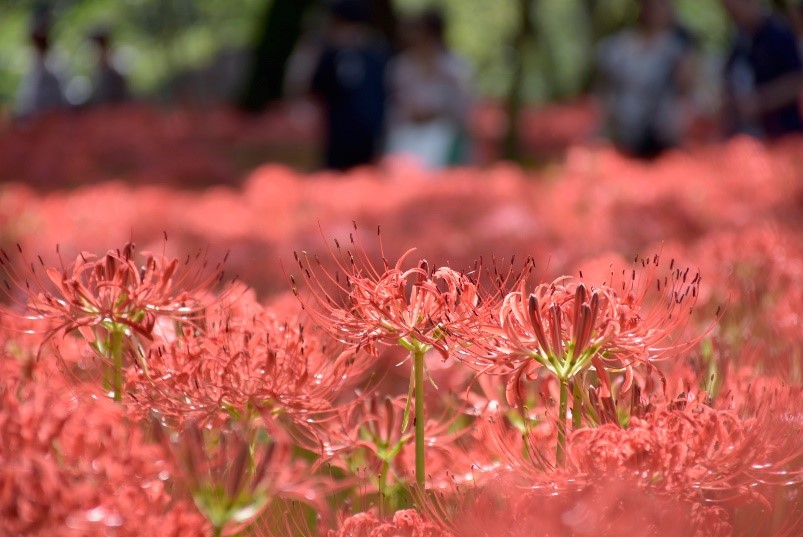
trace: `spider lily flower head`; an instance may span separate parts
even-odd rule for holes
[[[111,251],[99,258],[87,253],[81,253],[73,264],[45,269],[50,284],[40,278],[36,264],[25,262],[30,269],[26,279],[12,266],[6,252],[1,252],[5,270],[19,290],[24,290],[28,299],[24,305],[28,318],[45,320],[47,331],[43,344],[58,336],[71,336],[71,332],[78,331],[97,355],[105,392],[119,402],[122,397],[124,369],[128,363],[144,358],[146,344],[152,340],[156,322],[168,318],[176,322],[191,324],[201,317],[210,287],[222,279],[223,273],[219,265],[211,275],[206,274],[206,260],[200,251],[194,260],[189,255],[182,268],[177,259],[169,260],[163,255],[146,254],[144,265],[138,267],[134,259],[134,245],[129,243],[121,250]],[[46,267],[40,255],[38,259],[41,268]],[[93,373],[84,370],[81,376]],[[40,354],[46,345],[40,345]],[[7,289],[13,288],[6,282]]]
[[[626,428],[615,424],[606,424],[596,428],[586,428],[574,432],[569,443],[572,463],[579,473],[642,480],[643,486],[679,495],[699,495],[702,489],[714,490],[721,488],[742,472],[750,436],[745,424],[731,412],[719,411],[698,403],[692,403],[681,409],[666,408],[648,413],[642,418],[632,417]]]
[[[627,376],[626,389],[632,382],[634,364],[652,361],[689,347],[690,343],[676,340],[677,334],[688,323],[700,284],[700,274],[689,276],[689,270],[674,269],[674,260],[669,273],[662,278],[657,277],[659,257],[648,260],[636,260],[640,267],[623,273],[621,282],[610,281],[598,286],[587,285],[581,278],[566,276],[538,285],[530,294],[526,290],[526,282],[522,279],[518,289],[507,294],[501,304],[495,326],[488,329],[494,337],[497,363],[508,367],[512,364],[520,377],[533,360],[560,379],[571,379],[589,368],[595,368],[604,384],[606,371],[624,371]]]
[[[772,390],[757,384],[746,389],[757,402],[734,408],[734,412],[738,413],[748,431],[748,439],[752,440],[746,459],[750,461],[750,466],[744,476],[748,483],[772,494],[798,489],[803,482],[803,401],[803,390],[799,385],[787,386],[777,386]],[[799,520],[799,527],[803,528],[803,520]]]
[[[385,260],[383,271],[378,271],[361,253],[358,259],[350,251],[346,251],[347,261],[343,260],[344,255],[338,245],[338,270],[333,277],[323,270],[319,261],[302,253],[296,257],[312,292],[317,308],[306,308],[317,322],[339,340],[377,356],[377,345],[401,345],[412,352],[435,347],[446,360],[449,350],[449,334],[453,327],[474,317],[479,301],[475,284],[465,275],[447,267],[430,270],[428,263],[422,259],[415,267],[404,269],[404,263],[414,250],[409,250],[391,267]],[[341,307],[331,291],[326,290],[326,283],[334,285],[338,292],[346,297]],[[346,275],[341,282],[340,271]]]
[[[616,476],[633,481],[643,490],[685,498],[694,502],[703,501],[726,511],[738,534],[755,534],[750,525],[741,528],[737,523],[760,520],[775,527],[802,528],[803,521],[788,509],[788,501],[799,502],[798,491],[803,480],[803,422],[800,416],[801,388],[794,387],[763,394],[761,406],[754,408],[735,408],[728,397],[712,401],[702,394],[689,393],[655,409],[647,410],[641,417],[632,417],[625,428],[608,424],[595,429],[578,430],[572,435],[570,457],[574,470],[585,476]],[[735,514],[752,513],[746,517]]]
[[[292,459],[290,441],[280,428],[266,415],[266,419],[247,422],[232,420],[218,427],[203,426],[191,421],[176,431],[154,416],[163,441],[168,446],[179,469],[181,481],[186,487],[200,511],[214,527],[220,529],[238,527],[255,519],[272,499],[281,497],[305,499],[310,502],[320,500],[305,465]]]
[[[155,534],[174,535],[198,535],[206,528],[203,519],[183,501],[171,497],[165,484],[171,477],[174,468],[165,460],[165,453],[161,446],[149,442],[140,429],[126,419],[121,407],[103,398],[84,398],[62,385],[42,382],[37,379],[21,384],[14,379],[4,378],[0,383],[0,465],[3,469],[0,478],[0,510],[3,530],[9,534],[42,535],[106,535],[110,532],[121,535]]]
[[[31,318],[56,320],[58,331],[78,330],[91,343],[99,337],[97,330],[111,331],[122,330],[134,336],[150,340],[158,318],[163,316],[188,322],[202,313],[211,288],[223,279],[222,262],[209,272],[205,253],[200,251],[194,256],[188,255],[183,262],[159,254],[145,253],[142,265],[138,265],[134,257],[135,245],[129,242],[121,249],[109,251],[102,257],[86,252],[79,254],[74,262],[66,266],[45,268],[44,260],[38,255],[39,265],[28,261],[19,248],[24,263],[29,269],[27,276],[13,266],[11,258],[4,252],[0,253],[0,262],[14,285],[28,297],[25,306]],[[48,281],[41,278],[39,270],[44,270]],[[6,280],[7,291],[13,288]]]
[[[342,351],[339,344],[328,343],[312,331],[307,331],[303,325],[281,319],[257,304],[217,315],[219,321],[207,324],[206,331],[196,335],[191,333],[164,344],[152,346],[144,363],[129,368],[128,391],[135,405],[144,413],[154,409],[176,421],[195,420],[202,422],[216,422],[228,416],[247,417],[255,413],[268,412],[278,418],[286,417],[297,426],[305,429],[305,447],[316,449],[315,424],[334,418],[340,409],[338,396],[360,376],[367,361],[356,359],[353,350]]]
[[[454,537],[452,533],[440,527],[433,522],[428,520],[415,510],[409,509],[397,511],[393,516],[386,519],[378,518],[374,512],[359,513],[346,518],[340,523],[338,529],[329,531],[326,537]]]

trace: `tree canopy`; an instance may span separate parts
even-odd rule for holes
[[[223,51],[246,50],[256,47],[266,26],[266,15],[273,0],[107,0],[52,0],[44,3],[52,9],[53,61],[79,99],[82,79],[90,72],[93,61],[93,50],[85,36],[100,23],[112,29],[117,61],[128,73],[135,92],[140,95],[159,95],[176,74],[208,64]],[[526,50],[522,97],[527,101],[560,99],[576,95],[587,88],[595,40],[634,20],[637,10],[637,0],[527,0],[532,31],[524,46]],[[440,6],[447,16],[449,41],[455,49],[470,59],[476,69],[478,94],[498,98],[506,95],[518,63],[514,37],[518,27],[520,0],[393,0],[394,8],[401,14],[435,5]],[[0,7],[0,103],[11,103],[20,80],[30,63],[27,35],[31,11],[41,0],[6,0]],[[728,24],[717,0],[675,0],[679,19],[697,37],[703,51],[724,51],[728,38]],[[304,4],[315,5],[315,0],[307,0]]]

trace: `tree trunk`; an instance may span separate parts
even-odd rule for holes
[[[302,32],[303,17],[307,9],[320,0],[271,0],[262,19],[261,30],[254,50],[251,71],[241,95],[240,104],[243,109],[254,112],[261,110],[270,102],[282,98],[282,93],[284,76],[288,60]]]
[[[526,71],[526,52],[527,46],[534,34],[534,27],[530,18],[531,10],[531,0],[517,0],[519,24],[513,39],[513,48],[515,52],[515,63],[506,101],[507,129],[503,142],[502,153],[503,158],[519,161],[521,157],[520,136],[520,115],[523,104],[523,90]]]

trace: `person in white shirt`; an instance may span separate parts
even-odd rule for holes
[[[389,104],[389,127],[387,136],[386,151],[388,155],[406,155],[415,158],[427,168],[435,169],[455,164],[465,163],[467,156],[467,120],[470,103],[470,69],[463,59],[448,49],[444,37],[444,20],[438,12],[430,11],[410,21],[405,29],[406,47],[391,63],[388,74],[390,99]]]

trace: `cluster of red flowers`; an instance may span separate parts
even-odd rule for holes
[[[505,535],[797,536],[803,533],[803,333],[800,328],[802,262],[800,141],[770,149],[739,139],[728,145],[669,155],[646,167],[604,150],[574,149],[563,167],[533,178],[510,166],[428,173],[396,163],[343,175],[300,176],[275,166],[256,170],[240,190],[185,191],[114,184],[43,196],[17,184],[0,187],[0,294],[0,535],[294,535],[435,537]],[[382,222],[377,234],[351,222]]]

